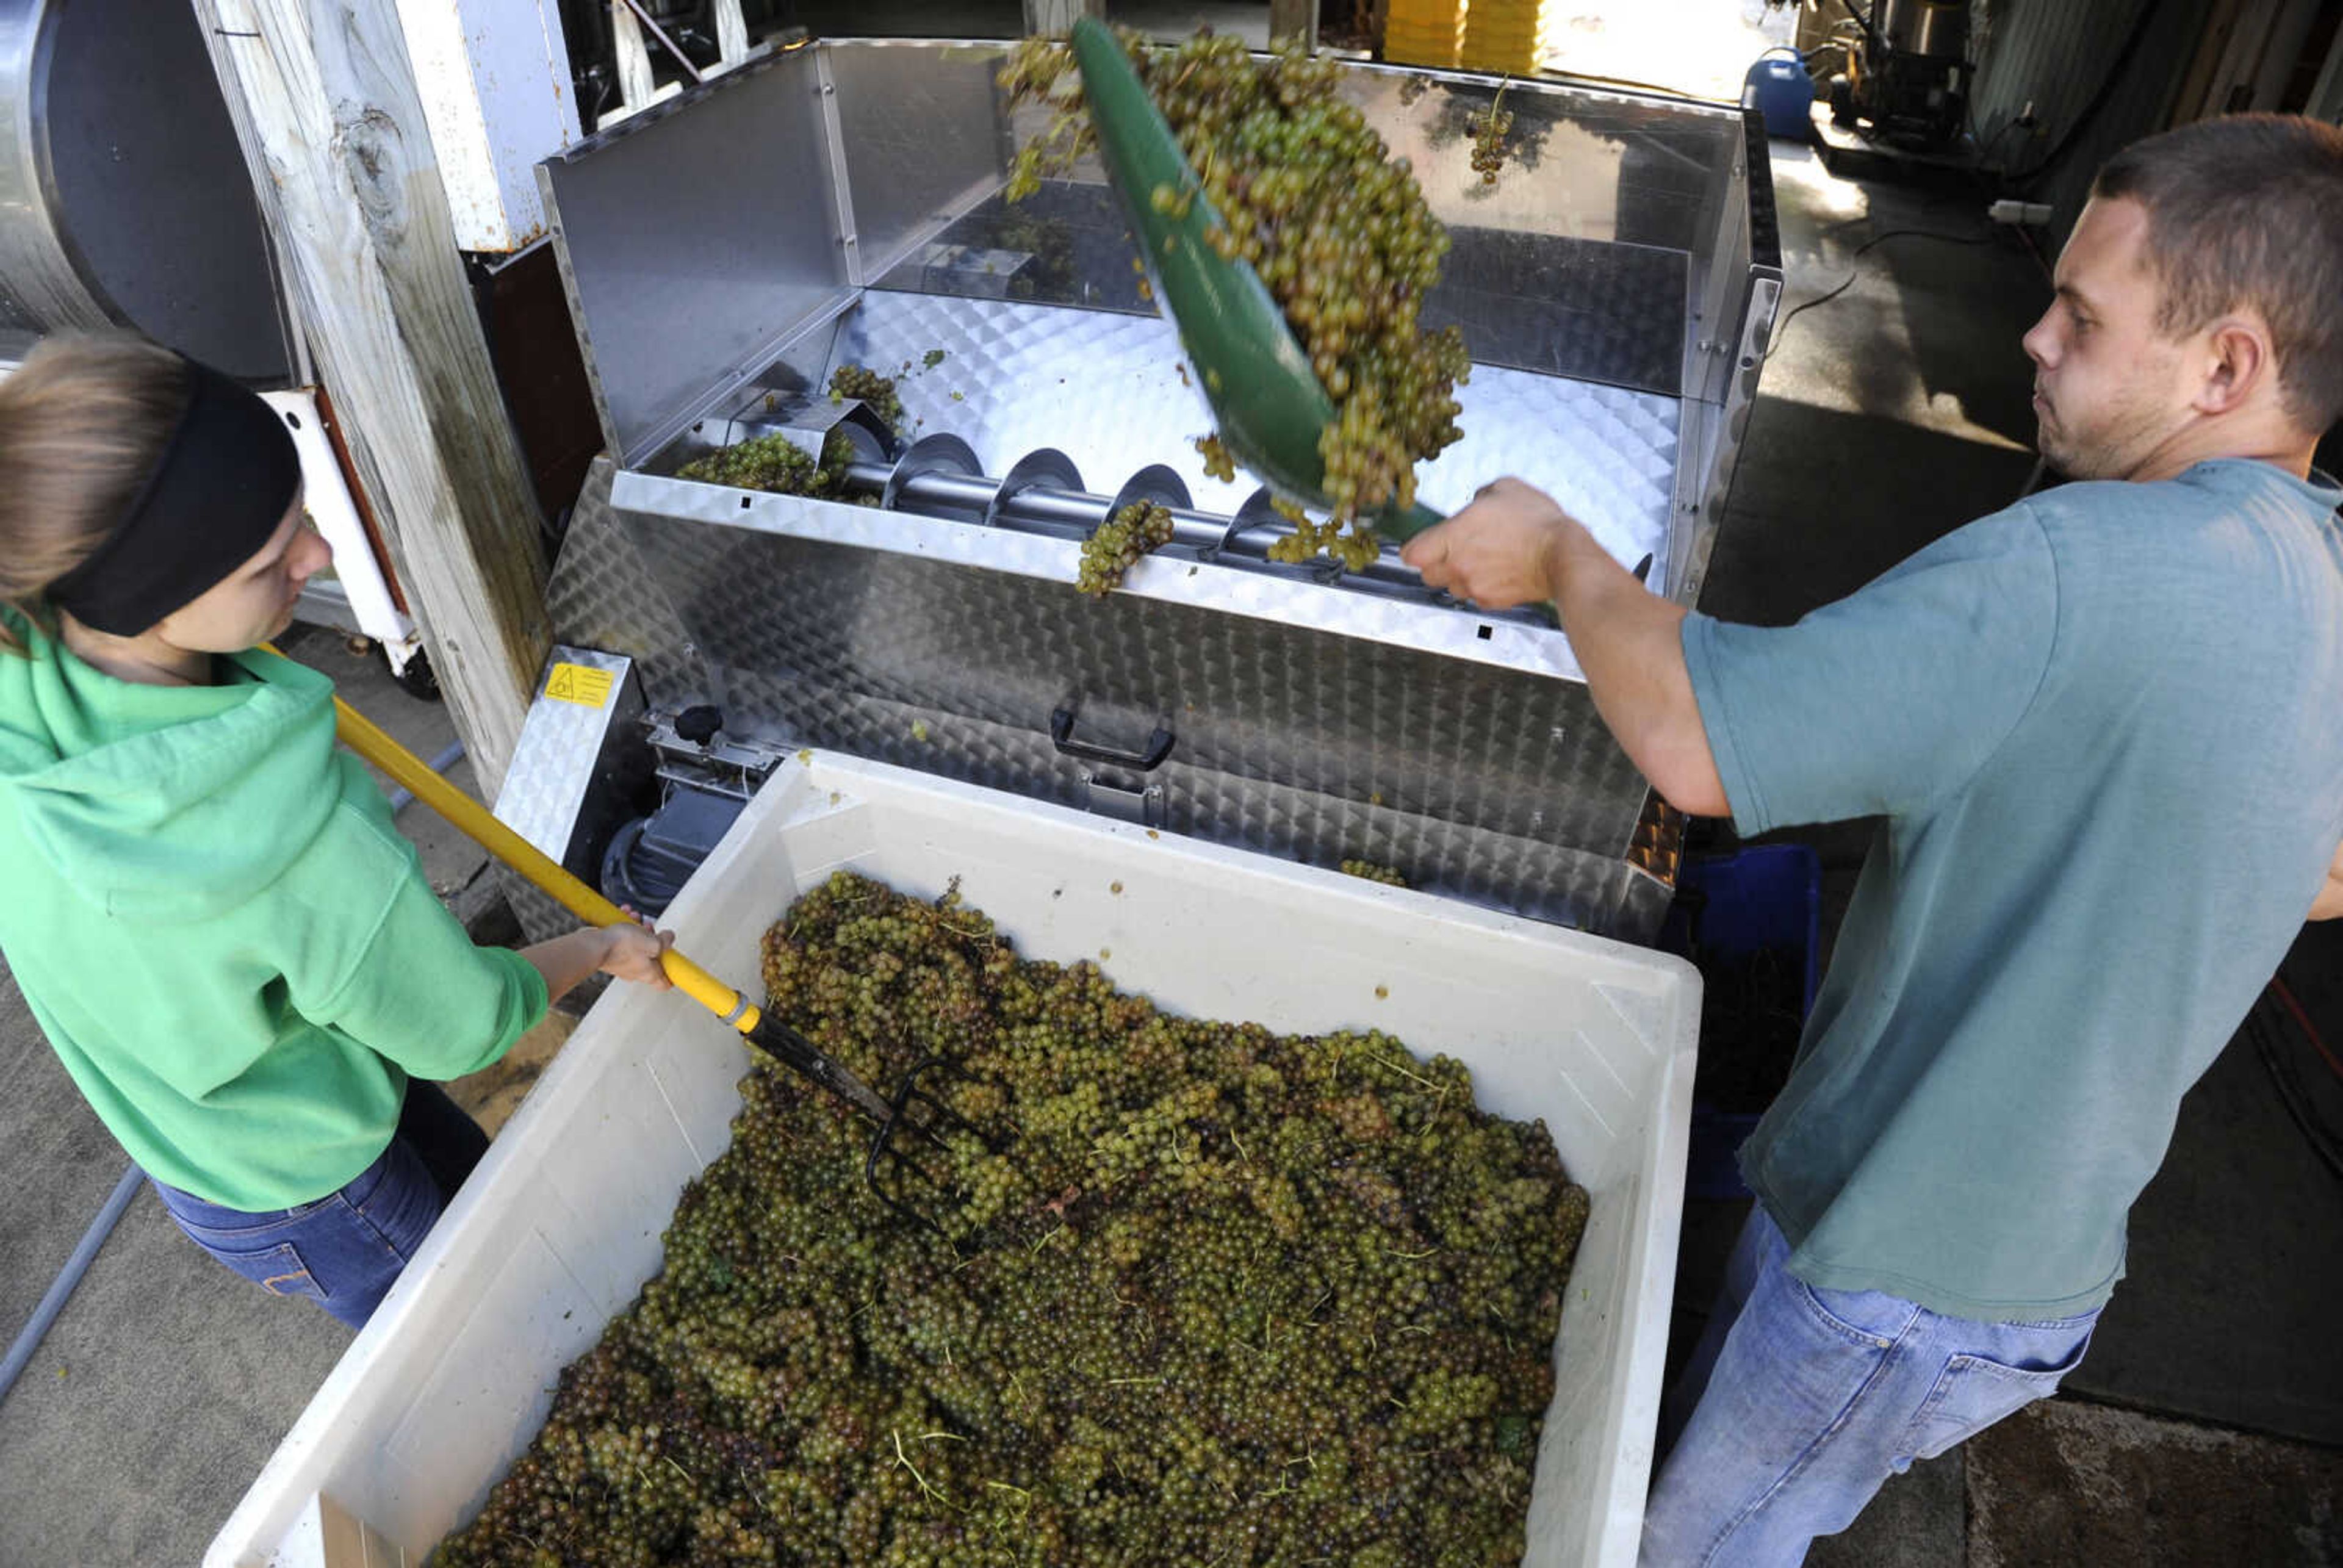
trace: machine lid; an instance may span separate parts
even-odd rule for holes
[[[626,121],[538,166],[550,230],[607,444],[625,467],[635,467],[769,362],[792,334],[844,308],[853,295],[823,51],[802,46],[749,63]]]

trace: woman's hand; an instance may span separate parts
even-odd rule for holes
[[[665,973],[660,958],[674,945],[674,932],[652,929],[647,920],[639,924],[620,924],[600,929],[608,943],[597,968],[618,979],[660,990],[671,989],[673,983]],[[627,914],[635,917],[635,911],[628,908]]]
[[[544,977],[549,1000],[558,1000],[596,971],[660,990],[672,987],[659,960],[674,943],[673,932],[653,930],[628,909],[629,920],[603,928],[581,927],[557,938],[519,950]]]

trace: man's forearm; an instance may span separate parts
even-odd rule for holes
[[[1555,538],[1549,570],[1556,608],[1600,714],[1634,762],[1672,806],[1694,815],[1725,816],[1731,811],[1709,749],[1682,650],[1683,608],[1652,593],[1582,528],[1574,526]]]

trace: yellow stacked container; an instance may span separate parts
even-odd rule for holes
[[[1458,65],[1466,37],[1468,0],[1389,0],[1383,43],[1384,58],[1391,63],[1453,68]],[[1477,4],[1503,3],[1499,0],[1477,0]]]
[[[1537,73],[1553,46],[1562,20],[1558,0],[1473,0],[1466,22],[1461,60],[1463,68],[1486,72],[1524,75]]]

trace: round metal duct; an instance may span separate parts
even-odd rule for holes
[[[283,315],[247,173],[191,5],[137,0],[0,0],[0,347],[19,355],[34,337],[62,327],[126,325],[245,379],[282,385],[290,377]]]

